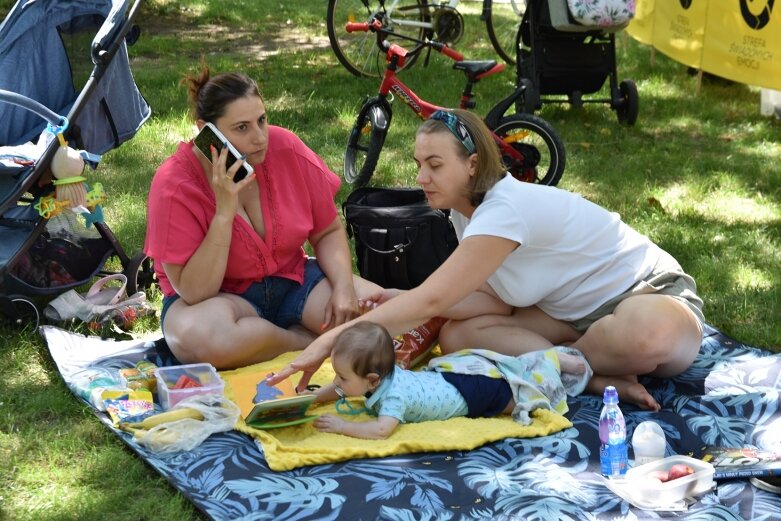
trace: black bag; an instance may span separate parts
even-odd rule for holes
[[[349,236],[354,239],[358,270],[361,276],[385,288],[409,289],[422,283],[432,272],[436,270],[457,246],[457,240],[448,212],[431,208],[426,201],[423,191],[419,189],[363,187],[351,193],[343,204],[343,208]]]

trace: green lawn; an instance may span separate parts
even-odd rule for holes
[[[618,40],[619,79],[634,79],[640,92],[640,117],[635,127],[620,127],[608,105],[596,104],[579,109],[561,105],[546,105],[539,114],[557,128],[567,148],[568,162],[561,185],[621,214],[624,220],[671,252],[697,280],[708,322],[744,343],[781,351],[781,120],[759,116],[759,89],[705,77],[700,92],[685,67],[620,34]],[[193,136],[183,89],[178,82],[183,73],[195,71],[202,56],[214,70],[241,70],[258,79],[265,95],[271,122],[293,129],[337,172],[341,172],[344,144],[360,101],[377,90],[377,82],[350,76],[339,65],[327,44],[324,1],[307,0],[153,0],[146,3],[138,20],[143,35],[130,52],[134,75],[154,114],[134,139],[105,155],[98,171],[88,173],[89,180],[101,180],[110,196],[105,204],[106,221],[128,251],[140,250],[145,232],[145,197],[154,170],[181,140]],[[0,329],[0,461],[0,519],[192,519],[200,516],[193,506],[135,456],[68,393],[42,341],[32,330]],[[375,182],[382,185],[413,185],[412,137],[418,121],[397,103],[392,127]],[[403,79],[425,98],[444,105],[457,103],[462,80],[444,57],[433,56],[427,68],[420,64],[403,73]],[[466,37],[458,46],[470,59],[494,56],[478,17],[479,3],[465,1]],[[477,88],[478,112],[484,113],[513,88],[514,75],[509,71],[483,81]],[[156,321],[147,321],[136,332],[141,335],[159,336]],[[0,0],[0,12],[4,13],[12,2]],[[338,203],[350,190],[342,187]],[[159,304],[159,293],[149,297]]]

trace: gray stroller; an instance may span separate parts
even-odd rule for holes
[[[38,326],[41,302],[90,281],[94,276],[111,273],[103,270],[105,262],[114,255],[120,260],[130,294],[153,284],[154,274],[150,260],[140,253],[131,257],[127,255],[108,226],[99,219],[74,226],[53,226],[54,212],[47,210],[55,192],[51,165],[63,139],[94,161],[102,154],[131,139],[150,115],[151,110],[137,88],[130,70],[126,47],[139,37],[138,27],[132,23],[141,1],[119,0],[18,0],[0,26],[0,194],[0,318],[9,319],[12,324]],[[43,140],[48,131],[52,137],[48,142]]]

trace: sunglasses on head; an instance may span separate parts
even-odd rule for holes
[[[430,119],[443,122],[446,126],[465,148],[470,155],[476,153],[476,148],[473,140],[466,126],[458,118],[455,114],[442,110],[438,110],[430,116]]]

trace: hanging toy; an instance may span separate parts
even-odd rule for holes
[[[69,147],[62,134],[57,134],[60,145],[54,156],[51,165],[51,171],[55,179],[52,183],[55,187],[55,199],[62,204],[67,200],[69,209],[86,208],[87,200],[87,190],[85,184],[86,179],[81,175],[85,166],[84,160],[79,152]]]

